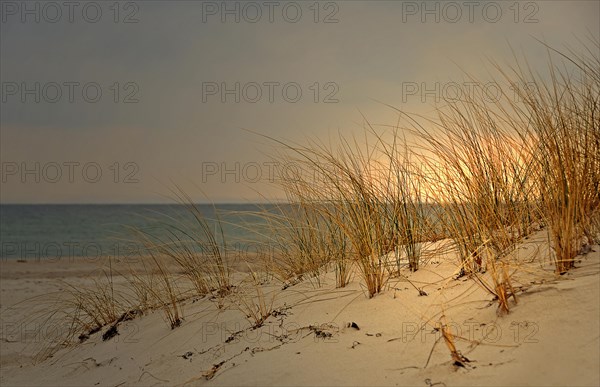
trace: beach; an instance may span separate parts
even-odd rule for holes
[[[523,385],[538,386],[561,385],[598,385],[600,381],[600,324],[598,319],[600,302],[600,249],[596,244],[588,254],[577,256],[576,268],[564,275],[556,275],[548,258],[547,234],[541,230],[517,246],[513,259],[521,265],[512,280],[517,302],[511,299],[509,314],[499,314],[497,304],[474,280],[465,277],[456,279],[458,265],[453,252],[437,253],[444,240],[430,245],[430,259],[416,272],[403,271],[402,277],[390,278],[383,292],[370,299],[356,277],[345,288],[335,288],[335,275],[331,271],[322,275],[321,286],[307,280],[285,288],[275,280],[262,283],[260,292],[242,286],[221,301],[208,297],[190,297],[181,301],[182,324],[171,330],[162,310],[149,311],[117,324],[118,335],[104,341],[102,337],[109,327],[104,327],[84,341],[57,350],[47,359],[34,358],[44,340],[49,340],[52,329],[25,323],[28,315],[44,298],[61,289],[65,282],[88,284],[101,274],[98,263],[83,259],[69,262],[2,262],[0,309],[2,313],[1,385],[408,385],[438,386],[473,385]],[[272,311],[261,326],[254,328],[239,306],[242,299],[258,301],[258,297],[272,304]],[[460,366],[454,362],[440,329],[440,322],[450,329],[456,348],[464,358]]]
[[[3,0],[0,5],[1,87],[0,148],[0,386],[600,386],[600,18],[600,1],[283,1],[100,1],[68,2]]]

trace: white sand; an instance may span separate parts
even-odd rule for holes
[[[358,275],[347,288],[335,289],[334,273],[324,275],[320,289],[306,281],[281,291],[281,284],[265,285],[266,298],[275,297],[274,305],[282,314],[269,318],[261,328],[250,330],[250,323],[235,305],[240,297],[230,296],[219,310],[216,302],[207,298],[184,301],[184,323],[172,331],[167,325],[162,311],[158,310],[117,326],[120,334],[107,341],[101,339],[102,330],[83,343],[59,350],[54,356],[34,365],[31,356],[45,338],[28,331],[34,328],[18,324],[31,312],[31,303],[17,303],[23,299],[60,289],[60,280],[90,282],[84,275],[91,270],[89,262],[18,263],[2,261],[0,307],[2,327],[0,342],[0,385],[245,385],[529,385],[539,386],[560,385],[600,386],[600,248],[578,259],[577,268],[563,276],[555,276],[549,263],[544,231],[524,243],[515,253],[522,264],[513,278],[513,285],[520,288],[516,306],[511,298],[511,313],[499,317],[492,296],[470,279],[453,280],[456,258],[450,254],[435,257],[418,271],[406,274],[414,284],[429,294],[423,297],[405,280],[391,279],[385,292],[372,299],[366,298]],[[457,349],[471,361],[466,369],[452,366],[449,350],[434,328],[443,313],[454,334]],[[360,330],[346,326],[354,321]],[[204,377],[215,370],[210,380]]]

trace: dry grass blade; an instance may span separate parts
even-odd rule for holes
[[[251,324],[253,329],[260,328],[273,312],[273,305],[275,301],[276,295],[274,292],[269,296],[265,294],[259,281],[255,273],[251,272],[247,281],[253,290],[248,292],[247,291],[243,283],[237,293],[238,303],[238,307]]]

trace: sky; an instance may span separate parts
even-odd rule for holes
[[[106,1],[84,2],[1,1],[0,14],[0,68],[1,88],[0,115],[1,203],[168,203],[173,187],[180,186],[197,201],[242,203],[277,198],[282,194],[273,183],[274,170],[287,167],[271,163],[278,146],[263,136],[299,143],[362,133],[365,118],[381,129],[397,122],[397,112],[389,106],[412,112],[430,112],[435,101],[452,92],[452,83],[466,83],[465,72],[485,79],[492,69],[491,62],[514,64],[514,55],[525,57],[535,70],[547,67],[547,53],[540,40],[556,48],[577,47],[579,41],[600,35],[600,1],[320,1],[156,1]]]

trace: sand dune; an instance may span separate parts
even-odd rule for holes
[[[241,297],[253,297],[251,289],[245,296],[229,295],[220,309],[216,300],[191,298],[183,301],[183,324],[171,331],[161,310],[117,324],[118,335],[106,341],[101,340],[106,327],[82,343],[60,349],[51,357],[33,365],[33,356],[47,336],[22,323],[36,301],[20,302],[25,299],[59,290],[61,280],[86,282],[92,279],[81,276],[86,266],[90,272],[97,263],[33,263],[2,262],[1,306],[2,320],[0,384],[5,385],[278,385],[420,385],[424,386],[483,385],[589,385],[600,386],[600,247],[578,258],[577,268],[562,276],[556,276],[548,259],[546,235],[542,230],[517,247],[513,259],[521,264],[513,275],[518,304],[511,299],[511,312],[498,316],[497,303],[474,281],[467,278],[454,279],[457,269],[455,255],[432,253],[430,260],[414,273],[404,273],[411,283],[403,278],[390,278],[386,291],[371,299],[367,298],[357,275],[346,288],[336,289],[334,273],[324,275],[319,288],[307,280],[283,290],[281,284],[272,282],[262,287],[267,302],[273,299],[273,312],[261,327],[253,328],[238,306]],[[445,321],[452,333],[457,350],[468,360],[463,367],[455,366],[439,329],[439,321]],[[413,285],[427,293],[421,296]]]

